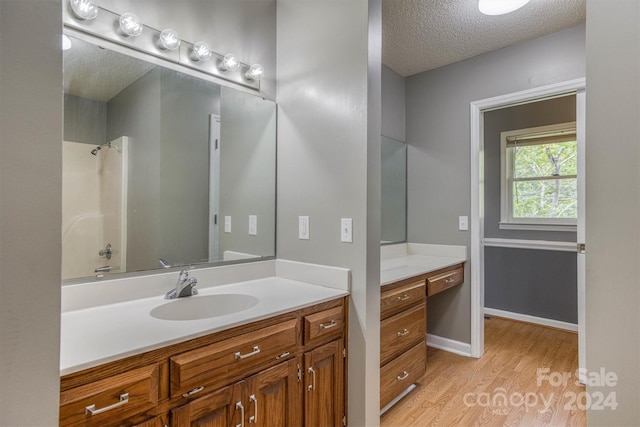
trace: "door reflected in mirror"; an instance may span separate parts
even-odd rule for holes
[[[407,176],[407,143],[381,136],[381,162],[382,166],[381,181],[381,244],[406,242]]]
[[[72,37],[72,48],[64,52],[64,96],[62,278],[67,279],[199,264],[264,258],[275,256],[276,105],[271,101],[115,52]]]

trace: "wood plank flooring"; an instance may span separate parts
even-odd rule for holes
[[[432,348],[427,349],[427,372],[417,383],[417,388],[393,407],[381,417],[381,427],[438,426],[586,426],[586,412],[577,408],[576,399],[586,389],[577,383],[576,370],[578,366],[577,334],[569,332],[494,317],[485,321],[485,353],[481,359],[468,358]],[[537,373],[539,368],[549,371]]]

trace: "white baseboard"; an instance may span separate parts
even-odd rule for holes
[[[450,352],[456,354],[463,356],[471,357],[471,346],[470,344],[434,335],[430,334],[427,334],[427,346]]]
[[[488,315],[510,319],[530,323],[541,325],[574,332],[578,332],[578,326],[577,324],[560,321],[552,319],[543,318],[529,315],[494,309],[484,307],[484,313]]]

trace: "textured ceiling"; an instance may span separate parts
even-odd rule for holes
[[[122,90],[154,68],[152,64],[93,45],[72,37],[72,48],[64,52],[64,93],[67,94],[100,101],[108,101]]]
[[[509,14],[497,16],[487,16],[480,13],[477,6],[479,0],[383,0],[383,46],[382,53],[383,63],[402,75],[407,76],[466,59],[474,56],[568,28],[584,21],[586,14],[586,0],[532,0],[522,8]]]

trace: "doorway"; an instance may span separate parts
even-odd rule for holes
[[[578,148],[577,198],[578,198],[576,231],[578,244],[584,244],[584,177],[585,79],[570,81],[487,99],[472,102],[470,106],[471,132],[471,287],[472,306],[471,311],[471,352],[473,357],[481,357],[484,351],[485,273],[485,216],[484,195],[485,171],[484,167],[485,145],[484,137],[485,133],[484,115],[490,111],[532,103],[537,101],[575,95],[576,102],[575,125]],[[576,268],[577,288],[577,315],[579,350],[579,367],[585,368],[585,319],[584,312],[585,256],[583,251],[577,251],[576,246],[563,248],[577,254]],[[538,244],[544,245],[545,240],[539,240]]]

